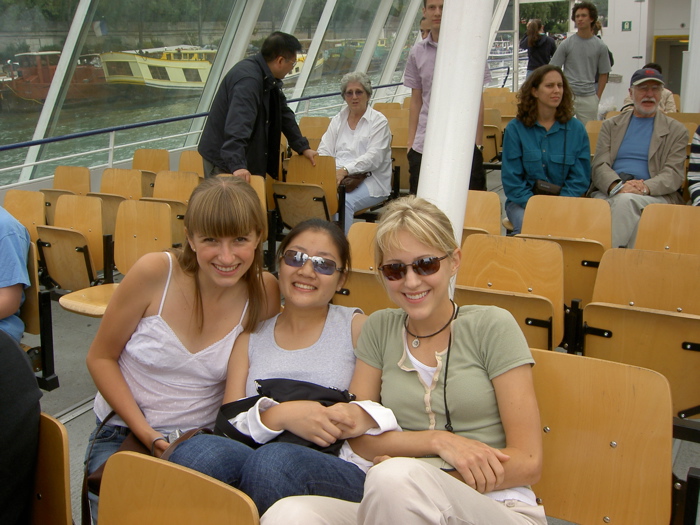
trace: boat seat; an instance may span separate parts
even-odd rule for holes
[[[57,205],[58,198],[64,195],[75,195],[74,191],[60,189],[44,188],[40,190],[44,195],[45,204],[46,224],[51,226],[55,225],[56,204]]]
[[[107,460],[100,491],[99,525],[113,525],[125,523],[159,525],[188,525],[194,523],[214,523],[222,525],[257,525],[259,521],[258,511],[252,500],[241,491],[215,479],[172,462],[133,452],[117,452]]]
[[[400,182],[399,184],[400,190],[408,191],[410,187],[409,180],[410,175],[409,170],[409,166],[407,156],[408,130],[407,126],[402,128],[392,129],[391,155],[394,167],[399,169],[399,176]]]
[[[181,152],[178,165],[178,171],[185,172],[190,172],[197,173],[199,177],[204,178],[204,171],[203,160],[200,154],[195,150],[187,150]]]
[[[159,149],[142,148],[135,150],[132,162],[132,169],[140,170],[144,170],[155,174],[161,171],[166,171],[170,170],[170,161],[168,149]]]
[[[45,197],[43,193],[39,191],[32,191],[11,189],[6,192],[3,204],[3,207],[28,230],[32,242],[36,242],[38,238],[37,230],[37,226],[42,225],[46,225],[46,214]]]
[[[21,346],[29,356],[40,387],[47,392],[59,387],[59,380],[55,373],[53,332],[51,302],[51,292],[40,288],[38,269],[38,257],[36,245],[32,242],[29,250],[27,267],[30,282],[30,286],[24,290],[25,299],[20,309],[20,317],[25,325],[24,332],[35,335],[39,335],[40,339],[39,347],[29,347],[22,342]]]
[[[639,221],[637,237],[635,243],[635,249],[661,251],[668,253],[675,253],[700,254],[700,240],[696,229],[700,221],[700,208],[693,206],[689,206],[670,204],[661,204],[655,203],[645,207]]]
[[[461,244],[464,244],[466,237],[474,233],[483,233],[495,235],[500,235],[501,229],[501,207],[500,200],[497,194],[493,192],[489,192],[469,190],[467,198],[467,204],[464,221]]]
[[[57,189],[68,190],[76,194],[85,196],[91,190],[90,171],[87,167],[77,166],[57,166],[54,172],[53,189]]]

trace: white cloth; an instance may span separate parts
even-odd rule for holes
[[[202,426],[213,428],[217,414],[222,402],[229,358],[236,338],[243,330],[240,320],[225,337],[199,352],[191,353],[184,345],[161,315],[166,298],[172,274],[172,256],[168,253],[170,269],[157,315],[142,318],[122,351],[118,362],[121,371],[137,404],[151,427],[166,434],[179,429],[186,430]],[[94,412],[102,421],[112,410],[99,391],[95,399]],[[110,425],[127,426],[118,415],[110,419]],[[240,319],[245,316],[248,305],[247,301]]]
[[[347,123],[350,108],[346,107],[332,119],[326,132],[322,137],[318,150],[319,155],[334,156],[337,170],[345,166],[350,174],[371,172],[372,176],[364,180],[372,197],[385,197],[390,194],[392,166],[391,155],[391,134],[387,118],[379,112],[369,106],[353,131]]]

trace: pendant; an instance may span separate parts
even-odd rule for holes
[[[420,344],[420,342],[418,338],[415,338],[412,342],[411,344],[413,348],[418,348]]]

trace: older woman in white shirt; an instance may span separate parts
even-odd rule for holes
[[[346,193],[345,220],[345,233],[347,234],[356,211],[381,203],[390,193],[392,165],[391,158],[391,134],[386,117],[368,105],[372,90],[370,78],[360,71],[345,74],[341,80],[341,94],[347,104],[331,121],[328,129],[322,138],[317,152],[321,155],[333,156],[336,160],[336,176],[338,184],[348,175],[366,174],[366,177],[356,189]]]

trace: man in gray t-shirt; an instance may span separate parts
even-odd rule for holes
[[[598,17],[596,6],[589,2],[575,3],[572,9],[572,20],[576,23],[577,33],[567,38],[559,47],[552,58],[550,64],[562,67],[573,92],[575,96],[575,105],[576,117],[585,124],[589,120],[597,119],[598,104],[606,85],[611,67],[607,46],[593,34],[593,28]],[[598,87],[596,92],[595,81],[596,73],[599,73]]]

